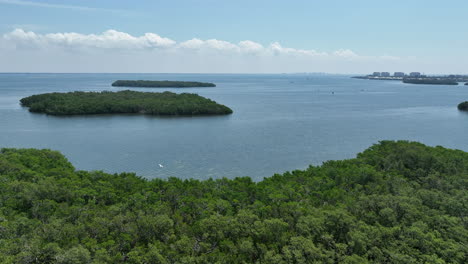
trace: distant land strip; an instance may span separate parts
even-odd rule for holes
[[[458,85],[458,82],[450,79],[442,78],[404,78],[403,81],[403,83],[415,84],[423,84],[442,85]]]
[[[204,82],[174,81],[170,81],[166,80],[162,81],[142,80],[118,80],[114,82],[113,81],[112,86],[119,87],[137,87],[160,88],[179,88],[202,87],[214,87],[217,86],[213,83]]]
[[[375,73],[363,76],[352,76],[351,78],[359,79],[376,80],[399,80],[404,83],[413,84],[419,84],[442,85],[457,85],[461,82],[468,82],[468,75],[460,75],[452,74],[444,76],[429,76],[422,74],[418,72],[413,72],[408,75],[403,72],[395,72],[392,77],[389,72],[373,72]],[[465,83],[466,86],[468,83]]]

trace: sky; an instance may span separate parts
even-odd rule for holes
[[[378,71],[418,71],[429,74],[468,74],[468,0],[455,0],[438,1],[430,0],[396,0],[390,1],[350,0],[282,0],[189,0],[153,1],[95,0],[46,1],[0,0],[0,72],[160,72],[183,73],[283,73],[316,72],[351,74]]]

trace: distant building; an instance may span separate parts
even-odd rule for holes
[[[403,72],[395,72],[394,75],[394,77],[404,77],[405,75],[405,73]]]
[[[379,76],[384,77],[390,77],[390,73],[388,72],[381,72],[381,75]]]
[[[410,77],[420,77],[421,75],[421,73],[419,72],[411,72],[410,75]]]
[[[381,75],[381,73],[379,72],[375,72],[371,75],[375,77],[380,77]]]

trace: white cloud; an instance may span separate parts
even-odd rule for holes
[[[52,33],[43,35],[32,32],[31,31],[27,32],[21,29],[15,29],[15,30],[4,35],[5,39],[12,42],[20,47],[42,48],[46,48],[51,46],[71,48],[91,48],[114,49],[141,49],[164,48],[173,46],[176,42],[168,38],[164,38],[154,33],[147,33],[144,35],[139,37],[135,37],[127,33],[121,32],[114,30],[108,30],[99,35],[91,34],[88,35],[76,33]]]
[[[328,56],[329,54],[325,52],[318,52],[314,50],[310,50],[298,49],[282,47],[281,43],[275,42],[270,45],[268,49],[276,55],[283,55],[304,56],[308,56],[312,57],[319,56]]]
[[[192,49],[199,49],[203,47],[205,43],[204,41],[196,38],[180,43],[180,45],[179,46],[183,48]]]
[[[235,53],[274,55],[299,56],[308,56],[312,57],[317,56],[359,57],[355,53],[349,50],[339,50],[329,54],[325,52],[318,52],[314,50],[307,50],[284,47],[279,43],[275,42],[266,47],[253,41],[247,40],[241,41],[237,44],[222,40],[214,39],[203,40],[196,38],[178,43],[171,39],[162,37],[154,33],[146,33],[141,36],[133,36],[127,33],[114,30],[108,30],[100,34],[59,33],[39,34],[21,29],[16,29],[9,33],[3,35],[4,38],[20,48],[49,48],[50,46],[79,49],[84,48],[113,49],[126,49],[130,50],[151,49],[167,48],[230,52]]]
[[[174,45],[176,42],[168,38],[164,38],[156,34],[152,33],[146,33],[144,36],[148,42],[149,46],[158,47],[168,47]]]
[[[136,36],[115,30],[108,30],[99,34],[82,34],[73,32],[41,34],[21,29],[16,29],[0,37],[0,55],[10,60],[0,60],[0,71],[60,71],[137,72],[294,72],[325,71],[332,72],[355,71],[359,65],[367,65],[369,69],[377,65],[389,63],[399,63],[400,58],[392,56],[362,56],[348,49],[325,52],[317,51],[313,49],[297,49],[289,47],[284,47],[278,42],[274,42],[268,45],[264,45],[250,40],[246,40],[236,43],[215,39],[204,40],[196,38],[180,42],[152,33],[146,33],[140,36]]]
[[[350,59],[359,57],[358,55],[351,50],[347,49],[340,49],[336,51],[333,54],[336,56]]]
[[[238,45],[241,51],[248,53],[259,53],[264,50],[263,44],[262,46],[261,44],[248,40],[244,40],[246,41],[240,41]]]
[[[212,39],[205,41],[205,43],[208,48],[223,51],[238,51],[238,47],[236,45],[229,42],[215,39]]]

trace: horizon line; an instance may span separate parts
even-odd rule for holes
[[[297,74],[311,74],[334,75],[370,75],[373,73],[340,73],[318,72],[210,72],[150,72],[26,72],[28,71],[23,72],[19,71],[3,72],[0,71],[0,74],[213,74],[225,74],[223,75],[229,74],[236,75],[234,74],[254,75],[258,75],[262,74],[269,75],[273,75],[290,74],[288,75]],[[427,75],[468,75],[468,73],[424,73]]]

